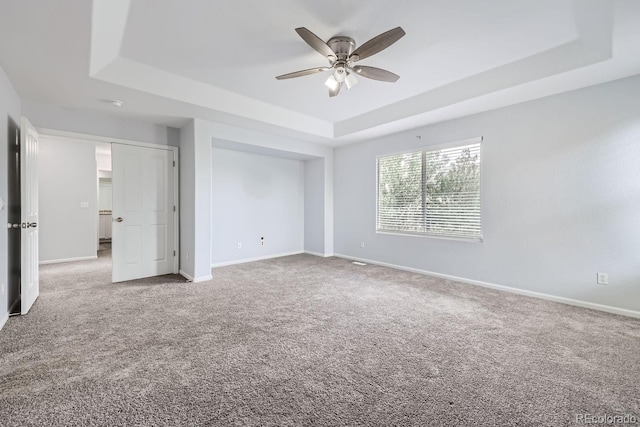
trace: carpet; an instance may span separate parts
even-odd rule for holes
[[[586,416],[640,416],[640,320],[492,290],[374,265],[356,266],[343,259],[298,255],[214,269],[212,281],[193,284],[176,275],[111,284],[109,251],[103,251],[97,260],[41,266],[41,294],[28,315],[10,319],[0,334],[0,426],[149,426],[156,425],[215,426],[324,426],[581,425]]]

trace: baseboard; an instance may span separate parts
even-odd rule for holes
[[[212,275],[198,277],[194,278],[182,270],[179,270],[179,274],[186,278],[189,281],[195,283],[203,282],[208,281],[212,279]]]
[[[218,263],[212,263],[211,266],[213,268],[245,263],[263,260],[282,257],[287,256],[296,255],[304,253],[303,251],[296,251],[294,252],[282,253],[265,256],[259,257],[249,258],[238,260],[224,262]]]
[[[461,277],[444,274],[408,267],[362,258],[339,254],[334,254],[335,257],[359,261],[371,264],[422,274],[459,282],[507,292],[566,304],[631,317],[636,318],[640,318],[640,311],[631,310],[563,297],[501,285]]]
[[[179,274],[181,275],[189,281],[191,282],[193,281],[193,277],[192,277],[188,274],[182,270],[179,270]]]
[[[8,321],[9,317],[8,313],[1,319],[0,320],[0,330],[2,330],[7,321]]]
[[[87,260],[97,259],[97,255],[85,257],[80,257],[61,259],[51,260],[39,261],[39,265],[43,265],[54,264],[71,262]]]
[[[311,255],[325,258],[328,257],[335,256],[332,254],[326,254],[310,251],[305,250],[304,253],[307,254]]]

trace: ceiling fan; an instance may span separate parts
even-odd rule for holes
[[[276,79],[281,80],[309,75],[330,70],[335,70],[325,83],[329,90],[329,96],[333,97],[339,94],[343,84],[349,89],[357,83],[357,75],[375,80],[387,82],[394,82],[398,80],[399,76],[387,70],[368,66],[354,65],[356,62],[371,56],[390,46],[406,34],[402,27],[396,27],[373,38],[356,49],[356,44],[353,39],[345,36],[334,37],[325,42],[305,27],[295,28],[295,30],[305,42],[328,59],[329,66],[308,69],[277,76]]]

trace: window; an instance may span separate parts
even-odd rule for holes
[[[480,146],[481,138],[459,142],[456,146],[434,150],[425,150],[377,157],[378,186],[377,191],[377,232],[396,232],[423,235],[473,239],[482,240],[480,192],[481,175],[480,160],[481,153]]]

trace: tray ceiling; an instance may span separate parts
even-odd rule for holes
[[[175,126],[191,116],[331,145],[338,145],[520,102],[640,73],[640,5],[634,1],[566,0],[496,0],[408,1],[359,0],[345,1],[254,0],[213,2],[202,0],[169,1],[147,0],[121,0],[67,1],[63,5],[29,0],[4,4],[1,23],[0,61],[22,96],[74,108],[109,110],[102,100],[117,98],[126,102],[118,114]],[[360,78],[357,86],[330,99],[323,83],[329,73],[279,81],[274,76],[326,64],[326,60],[302,41],[293,29],[303,25],[325,40],[337,35],[350,36],[359,44],[398,25],[408,33],[394,45],[361,63],[387,69],[402,76],[395,84]],[[49,65],[35,70],[31,50]],[[9,33],[24,41],[22,50],[6,39]]]

